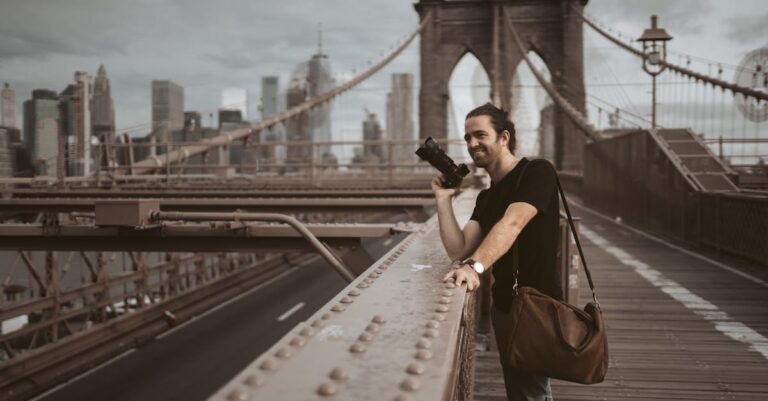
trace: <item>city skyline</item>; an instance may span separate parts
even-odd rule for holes
[[[0,17],[0,81],[8,81],[16,91],[17,121],[22,120],[20,103],[30,98],[31,90],[41,88],[59,91],[74,70],[88,70],[102,64],[109,67],[114,101],[116,130],[138,136],[151,131],[149,86],[154,79],[171,79],[185,87],[186,111],[200,111],[205,125],[212,126],[209,116],[217,114],[221,90],[230,87],[244,87],[251,99],[261,99],[261,77],[277,76],[283,84],[280,98],[285,97],[292,67],[317,52],[318,22],[323,22],[324,52],[333,60],[335,81],[343,82],[388,51],[419,23],[411,1],[359,4],[337,0],[330,2],[305,2],[299,11],[286,14],[277,2],[270,1],[253,4],[237,0],[231,0],[213,11],[194,1],[182,9],[161,0],[156,9],[187,16],[183,26],[174,19],[141,32],[127,25],[121,13],[130,18],[152,20],[151,8],[106,1],[90,8],[80,5],[70,5],[66,12],[82,25],[67,24],[54,31],[47,29],[48,20],[58,16],[56,7],[35,8],[35,2],[3,5],[9,12]],[[733,7],[714,1],[625,1],[619,4],[605,0],[591,0],[585,11],[608,21],[628,39],[639,35],[647,26],[650,13],[659,13],[660,22],[675,38],[670,44],[672,52],[678,50],[735,65],[745,53],[766,44],[767,28],[761,22],[768,18],[768,7],[764,2],[743,0]],[[334,140],[357,139],[362,136],[360,122],[365,116],[361,109],[366,108],[385,116],[390,73],[415,73],[414,90],[418,93],[419,38],[389,66],[336,102],[332,114]],[[641,74],[637,61],[615,61],[616,80],[631,81]],[[608,55],[605,44],[593,41],[585,46],[585,64],[587,68]],[[629,96],[641,105],[646,103],[648,87],[630,88]],[[472,69],[455,79],[459,87],[453,97],[462,98],[461,87],[472,83]],[[260,101],[253,101],[247,110],[251,120],[259,120]],[[359,18],[339,18],[331,11],[340,6]],[[265,23],[257,27],[250,23],[248,15],[264,16]],[[103,19],[86,18],[91,11],[107,11]],[[461,103],[454,114],[458,120],[470,107]],[[89,30],[104,30],[109,31],[96,37],[88,36]],[[212,35],[216,26],[228,26],[226,30]],[[369,29],[368,21],[377,21],[375,32]],[[291,30],[280,29],[290,23],[299,27]],[[587,90],[595,77],[586,76]],[[591,109],[590,119],[600,118]],[[538,113],[531,111],[533,120],[538,119]]]

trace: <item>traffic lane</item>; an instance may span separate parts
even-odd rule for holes
[[[193,321],[184,327],[145,344],[134,351],[43,397],[42,401],[99,400],[127,401],[132,400],[204,400],[267,349],[298,323],[308,317],[345,287],[346,282],[320,258],[315,260],[223,307]],[[305,305],[283,320],[277,319],[302,301]]]

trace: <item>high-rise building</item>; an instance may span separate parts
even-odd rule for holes
[[[39,89],[32,91],[32,98],[23,103],[24,119],[24,139],[26,149],[38,175],[57,176],[59,164],[58,156],[61,137],[59,121],[60,117],[59,98],[54,91]],[[62,167],[64,162],[62,159]]]
[[[413,74],[407,73],[396,73],[391,75],[391,87],[390,91],[387,95],[386,112],[386,126],[387,138],[390,140],[415,140],[417,137],[414,127],[413,114],[413,94],[414,90],[413,83]],[[392,146],[393,153],[392,158],[394,164],[410,163],[416,160],[413,152],[414,145],[402,144]]]
[[[366,111],[366,118],[363,122],[363,141],[378,141],[382,140],[382,130],[376,114]],[[380,144],[363,144],[363,159],[368,163],[372,163],[381,162],[384,158],[383,146]]]
[[[16,151],[11,131],[16,129],[9,127],[4,127],[0,126],[0,178],[8,178],[14,176],[15,156]]]
[[[91,77],[86,72],[76,71],[74,77],[75,83],[69,85],[60,95],[61,121],[62,132],[66,139],[66,168],[69,175],[83,176],[91,174],[92,166],[91,143],[92,128],[91,123],[91,107],[92,86]]]
[[[114,141],[115,129],[115,119],[114,104],[111,95],[110,83],[103,63],[99,68],[94,80],[93,91],[93,95],[91,101],[91,120],[93,135],[101,140],[102,138],[110,143]]]
[[[184,126],[184,92],[181,86],[169,80],[152,80],[152,119],[153,129],[152,136],[156,142],[162,144],[166,143],[171,139],[171,135],[174,131],[181,130]]]
[[[317,54],[313,55],[308,64],[307,77],[307,94],[309,99],[318,97],[333,89],[334,83],[331,73],[330,64],[328,56],[322,53],[322,48],[320,48]],[[312,142],[330,142],[332,139],[331,128],[331,102],[326,102],[308,112],[310,135]],[[318,156],[325,160],[333,157],[330,144],[324,144],[315,147],[315,151]]]
[[[284,142],[286,138],[285,126],[282,124],[278,124],[267,130],[263,130],[260,134],[259,142],[261,145],[257,153],[257,158],[263,160],[267,163],[283,163],[286,157],[286,150],[284,145],[270,145],[269,142]],[[274,116],[280,111],[279,84],[279,80],[278,76],[263,76],[262,81],[261,112],[263,120]]]
[[[222,91],[221,108],[228,110],[239,110],[243,120],[247,120],[248,112],[248,97],[247,90],[243,88],[227,88]]]
[[[303,113],[288,120],[285,125],[286,129],[287,141],[292,142],[301,141],[307,143],[312,139],[309,136],[309,122],[308,113]],[[287,145],[286,164],[298,164],[305,163],[312,158],[311,147],[305,144]],[[305,86],[299,83],[294,80],[286,95],[287,99],[287,109],[291,108],[305,102],[307,97]]]
[[[10,87],[8,83],[6,82],[0,94],[0,126],[15,128],[17,128],[16,113],[16,99],[14,90]]]

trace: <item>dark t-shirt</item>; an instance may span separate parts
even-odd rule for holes
[[[562,300],[562,291],[557,273],[557,245],[559,234],[559,203],[556,180],[556,172],[552,164],[542,159],[529,160],[523,157],[512,170],[502,180],[479,193],[471,219],[479,222],[483,235],[487,235],[491,229],[502,217],[510,204],[517,202],[525,202],[535,207],[538,212],[524,228],[517,240],[519,251],[519,267],[518,282],[520,286],[531,286],[556,299]],[[504,311],[508,311],[512,301],[513,275],[513,256],[511,247],[493,266],[492,270],[495,280],[492,293],[495,306]],[[526,163],[531,163],[527,168],[517,191],[515,189],[521,172]]]

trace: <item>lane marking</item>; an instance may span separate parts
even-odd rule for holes
[[[623,264],[633,268],[638,274],[702,318],[713,323],[716,329],[728,337],[745,344],[749,345],[749,349],[759,353],[768,360],[768,339],[759,333],[742,323],[734,320],[727,313],[722,311],[715,305],[691,292],[676,282],[665,277],[659,272],[622,249],[612,245],[609,241],[582,225],[580,229],[583,235],[592,242],[617,259]]]
[[[302,302],[300,302],[294,306],[290,309],[281,315],[277,318],[277,321],[281,322],[285,320],[297,311],[304,307],[306,303]]]
[[[615,224],[624,229],[628,230],[645,238],[649,239],[673,249],[699,259],[717,267],[740,276],[764,287],[768,288],[768,283],[758,278],[733,267],[727,265],[723,263],[699,254],[663,240],[643,231],[616,221],[608,216],[587,207],[580,202],[568,201],[574,203],[581,208],[593,215],[600,218]],[[602,227],[598,224],[595,224],[594,227]]]

